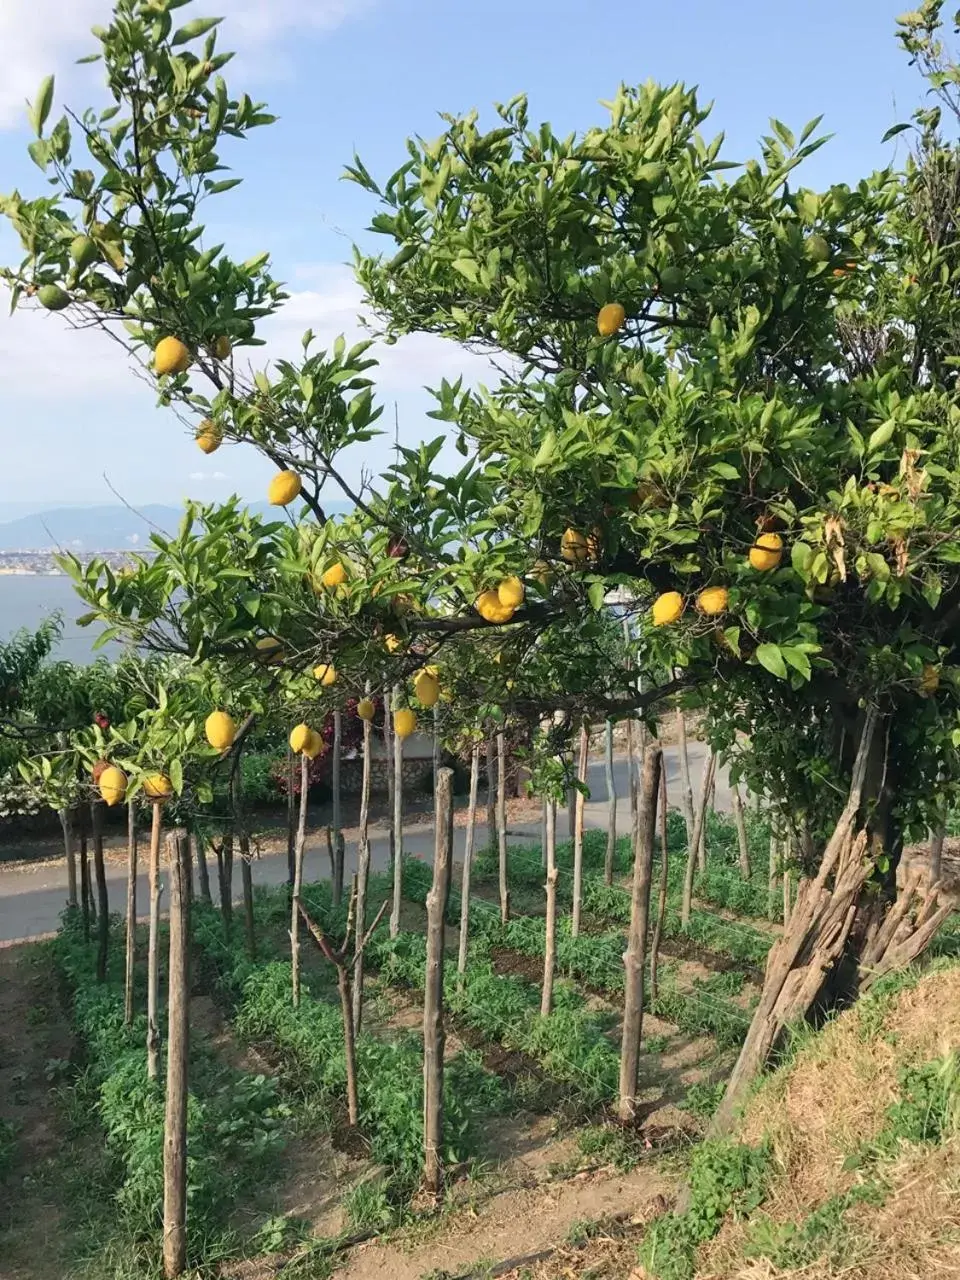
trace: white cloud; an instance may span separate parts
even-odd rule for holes
[[[190,473],[188,477],[189,481],[197,481],[201,482],[208,481],[219,481],[227,479],[227,474],[221,471],[208,472],[196,471]]]
[[[24,101],[32,98],[43,76],[54,72],[65,79],[68,87],[78,70],[73,66],[77,57],[94,51],[95,43],[89,27],[108,22],[112,0],[0,0],[0,47],[3,51],[3,75],[0,79],[0,129],[15,127],[23,122]],[[376,0],[212,0],[187,13],[191,16],[223,15],[222,48],[236,50],[243,74],[263,79],[287,69],[281,42],[295,30],[323,33],[367,11]]]

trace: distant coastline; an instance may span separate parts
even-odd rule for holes
[[[0,576],[11,577],[41,576],[48,577],[63,577],[67,576],[56,562],[53,551],[39,550],[19,550],[17,551],[0,551]],[[131,551],[105,550],[85,552],[83,557],[86,561],[95,557],[102,559],[114,569],[118,569],[131,562]]]

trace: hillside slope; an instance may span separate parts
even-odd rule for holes
[[[923,972],[897,975],[815,1035],[805,1036],[785,1063],[760,1085],[732,1141],[705,1144],[695,1152],[692,1163],[693,1200],[685,1215],[661,1218],[643,1241],[637,1277],[665,1280],[772,1280],[801,1274],[805,1280],[873,1280],[960,1276],[960,964],[942,959]]]

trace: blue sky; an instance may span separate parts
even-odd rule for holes
[[[601,121],[600,103],[621,82],[684,80],[716,105],[706,133],[727,132],[726,157],[747,159],[772,114],[796,129],[821,112],[834,138],[802,171],[807,186],[854,180],[895,154],[879,141],[889,124],[907,117],[924,87],[893,39],[898,6],[879,0],[807,0],[791,6],[760,0],[659,0],[608,0],[604,5],[568,0],[222,0],[181,13],[226,15],[219,45],[239,51],[228,73],[231,87],[267,100],[280,121],[226,155],[244,184],[219,202],[215,232],[239,258],[268,247],[293,299],[268,333],[270,351],[297,354],[299,333],[309,325],[327,340],[343,329],[355,333],[358,295],[347,266],[351,242],[374,243],[364,230],[375,208],[364,192],[338,179],[355,148],[376,177],[401,164],[407,134],[439,134],[438,112],[481,108],[526,90],[533,120],[548,119],[563,133]],[[0,312],[0,519],[55,503],[112,501],[103,473],[133,503],[262,496],[271,469],[250,450],[232,446],[204,459],[176,419],[160,410],[108,342],[66,332],[59,317],[26,315],[7,320],[5,303]],[[0,0],[0,44],[13,71],[0,87],[0,190],[40,194],[44,179],[28,159],[20,104],[47,70],[58,73],[57,102],[81,107],[96,99],[97,68],[76,68],[73,61],[92,47],[87,28],[107,15],[108,0]],[[463,370],[476,377],[480,367],[450,344],[418,338],[383,353],[382,394],[391,424],[397,403],[403,437],[411,442],[440,428],[422,415],[430,403],[420,387]],[[374,443],[346,469],[381,468],[390,445]],[[0,262],[15,260],[19,248],[0,230]]]

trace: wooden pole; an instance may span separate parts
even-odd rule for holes
[[[636,732],[637,724],[631,715],[626,720],[628,765],[628,795],[630,819],[630,831],[634,830],[637,818],[637,751]],[[633,670],[633,659],[634,639],[632,635],[629,619],[625,617],[622,622],[624,640],[627,650],[626,664],[628,672]]]
[[[297,810],[295,792],[296,764],[294,753],[288,744],[286,767],[287,791],[287,847],[288,883],[292,891],[294,872],[297,820]]]
[[[132,801],[127,804],[128,828],[128,853],[126,901],[125,972],[125,985],[124,1020],[128,1026],[133,1022],[134,1008],[134,988],[136,945],[138,855],[138,842],[135,805]]]
[[[257,953],[252,876],[251,845],[248,831],[243,826],[239,836],[239,849],[241,864],[241,875],[244,912],[244,926],[246,950],[250,959],[255,959]]]
[[[208,905],[212,905],[212,900],[208,865],[206,855],[206,841],[201,831],[193,831],[192,836],[195,843],[196,861],[198,874],[199,892],[201,900]]]
[[[668,845],[668,795],[665,762],[661,759],[659,802],[660,846],[661,856],[657,912],[651,946],[650,973],[650,998],[651,1008],[656,1003],[658,991],[658,970],[660,945],[664,926],[667,905],[669,860]]]
[[[372,756],[372,727],[369,721],[363,720],[363,735],[361,793],[358,839],[358,854],[356,886],[356,947],[355,951],[352,1002],[352,1021],[354,1036],[358,1035],[361,1029],[364,985],[363,950],[361,945],[366,925],[366,898],[369,880],[370,864],[369,822]],[[370,690],[368,683],[365,693],[369,696]]]
[[[716,765],[715,752],[711,749],[708,753],[704,768],[704,775],[702,781],[702,793],[699,803],[704,815],[704,819],[700,826],[700,831],[697,849],[697,863],[698,869],[702,874],[706,869],[706,847],[705,840],[707,812],[712,806],[711,798],[715,791]]]
[[[770,816],[770,829],[768,879],[768,918],[773,920],[776,913],[775,903],[776,893],[776,885],[780,859],[780,824],[779,815],[771,808],[769,812]]]
[[[469,910],[472,861],[474,850],[479,779],[479,762],[480,750],[479,743],[474,743],[471,753],[470,788],[461,885],[461,909],[458,956],[458,973],[462,982],[466,969],[469,935]]]
[[[619,1117],[624,1122],[633,1121],[636,1112],[639,1057],[642,1028],[644,972],[649,914],[650,892],[662,754],[659,743],[647,748],[639,799],[637,826],[634,833],[634,865],[630,923],[624,960],[625,976],[624,1012],[619,1085]]]
[[[220,879],[220,904],[224,925],[225,933],[229,937],[232,931],[233,915],[233,867],[234,835],[232,830],[228,830],[224,834],[221,845],[222,851],[219,861]]]
[[[614,773],[613,734],[613,721],[607,720],[605,724],[605,774],[608,803],[608,828],[604,867],[604,883],[608,886],[612,884],[617,836],[617,798]]]
[[[393,895],[389,929],[391,939],[399,936],[402,895],[403,845],[403,738],[394,732],[393,739],[394,744],[393,757],[393,830],[394,836]],[[395,710],[399,705],[400,693],[399,686],[394,686],[393,695],[393,706]]]
[[[678,705],[676,712],[677,740],[680,769],[681,787],[680,791],[681,809],[687,829],[688,848],[693,838],[694,818],[692,785],[685,720],[683,711]]]
[[[701,834],[704,826],[709,796],[710,784],[717,765],[717,756],[711,753],[707,761],[705,776],[692,836],[688,849],[681,907],[681,925],[684,929],[688,926],[692,907],[692,890]]]
[[[108,891],[105,873],[102,824],[103,802],[97,798],[91,804],[91,822],[94,869],[97,894],[97,931],[98,943],[96,967],[97,980],[101,982],[106,980],[109,940],[109,914]]]
[[[70,810],[65,806],[59,811],[67,870],[68,882],[68,888],[67,903],[68,907],[76,909],[78,905],[77,859],[73,839],[73,834]]]
[[[295,842],[294,875],[291,899],[291,925],[290,932],[291,954],[292,994],[294,1008],[299,1008],[301,991],[300,968],[299,919],[304,856],[306,836],[307,802],[309,783],[309,760],[306,754],[302,754],[300,764],[300,794],[297,833]]]
[[[159,1055],[160,1041],[158,1004],[159,1000],[159,932],[161,891],[160,878],[160,845],[162,814],[162,801],[153,801],[148,871],[149,889],[148,975],[147,988],[147,1070],[149,1079],[156,1079],[159,1072]]]
[[[487,785],[486,799],[487,821],[487,847],[492,848],[496,839],[496,799],[497,795],[496,782],[496,738],[492,735],[487,739],[486,747]]]
[[[749,880],[751,875],[749,847],[745,819],[744,809],[738,784],[734,784],[731,788],[731,804],[738,837],[739,853],[739,867],[740,875],[743,880]]]
[[[190,927],[189,839],[187,832],[181,829],[170,833],[167,840],[170,881],[170,923],[169,927],[167,1067],[163,1157],[164,1192],[163,1213],[163,1261],[166,1280],[180,1276],[186,1270],[187,1133],[190,977],[189,973]]]
[[[945,838],[945,828],[942,823],[934,830],[930,832],[929,871],[929,881],[931,885],[935,884],[941,879],[942,865],[942,855]]]
[[[557,804],[552,798],[547,801],[547,816],[545,846],[547,863],[546,886],[546,902],[544,971],[540,1012],[542,1016],[548,1016],[552,1010],[556,959],[557,888],[556,839]]]
[[[79,811],[79,821],[80,825],[79,846],[80,876],[82,924],[84,940],[89,942],[92,910],[92,896],[91,891],[85,811],[81,804]]]
[[[497,790],[496,823],[498,854],[501,923],[506,924],[510,918],[510,896],[508,870],[506,813],[506,766],[505,735],[502,730],[497,733],[496,741],[497,755]]]
[[[427,899],[427,948],[424,1002],[424,1145],[425,1151],[424,1182],[427,1193],[438,1196],[442,1185],[444,1028],[443,1000],[444,924],[450,890],[453,825],[452,769],[445,768],[440,771],[437,783],[436,836],[432,886]]]
[[[332,883],[332,900],[334,906],[339,906],[343,895],[345,851],[342,829],[341,806],[342,712],[336,708],[333,713],[334,729],[331,776],[332,798],[332,820],[334,857]]]
[[[585,798],[584,792],[578,788],[575,797],[575,811],[573,863],[573,895],[571,925],[571,935],[577,937],[580,931],[582,903],[583,857]],[[585,719],[580,727],[577,778],[580,784],[586,786],[589,750],[589,727]]]
[[[390,815],[389,836],[389,867],[393,869],[396,856],[395,835],[393,816],[395,808],[394,797],[395,762],[394,757],[396,737],[393,730],[391,710],[391,690],[385,685],[383,696],[384,720],[384,740],[387,769],[387,787],[388,809]]]

